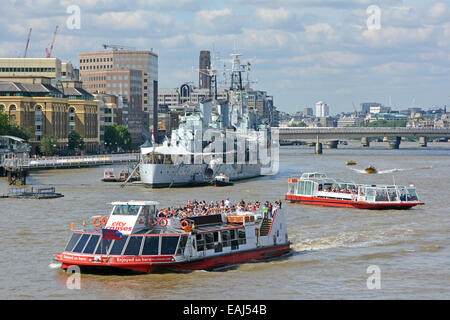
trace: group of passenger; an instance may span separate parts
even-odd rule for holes
[[[319,187],[318,191],[323,191],[341,193],[352,194],[356,194],[358,193],[358,189],[356,188],[349,188],[351,189],[345,188],[341,188],[338,186],[331,186],[327,188],[323,188],[321,183],[320,185],[319,183]]]
[[[212,215],[219,214],[232,215],[246,212],[263,211],[265,218],[270,218],[276,208],[281,208],[281,201],[275,201],[273,205],[269,200],[262,204],[258,201],[253,203],[242,200],[237,204],[232,204],[228,197],[226,200],[218,201],[212,201],[209,203],[204,200],[200,201],[195,200],[191,201],[189,200],[185,206],[171,207],[159,209],[156,216],[160,217],[173,218],[173,217],[182,219],[191,217]]]

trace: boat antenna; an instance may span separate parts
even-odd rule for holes
[[[395,180],[395,176],[393,175],[392,174],[393,182],[394,187],[396,185]]]

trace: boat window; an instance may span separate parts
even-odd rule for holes
[[[96,247],[100,237],[99,235],[92,235],[85,248],[83,252],[84,253],[88,254],[92,254],[94,251]]]
[[[95,252],[95,254],[107,254],[108,251],[112,244],[113,240],[109,239],[101,239],[99,244]]]
[[[144,244],[142,252],[142,255],[158,255],[159,247],[159,241],[160,237],[158,236],[152,236],[148,237],[145,237]]]
[[[411,201],[417,201],[418,199],[415,189],[411,188],[407,189],[407,190],[409,194],[408,200]]]
[[[114,207],[113,215],[131,215],[133,216],[137,215],[141,206],[131,205],[118,205]]]
[[[237,235],[236,230],[230,230],[230,239],[236,239],[237,237]]]
[[[124,255],[139,255],[141,245],[143,237],[141,236],[131,236],[124,253]]]
[[[162,238],[161,247],[161,255],[167,255],[175,254],[178,243],[180,237],[178,236],[164,236],[160,238]]]
[[[81,253],[84,247],[90,236],[89,234],[83,234],[81,237],[81,238],[73,250],[73,252]]]
[[[239,244],[238,240],[232,240],[231,243],[231,250],[235,250],[239,249]]]
[[[230,231],[228,230],[226,230],[221,232],[222,238],[222,242],[224,247],[227,247],[231,245],[230,240],[231,240],[230,237]]]
[[[366,188],[367,192],[366,197],[367,195],[367,201],[375,201],[375,190],[372,188]]]
[[[223,247],[221,243],[216,243],[218,244],[215,244],[214,248],[214,252],[217,253],[217,252],[221,252],[223,251]]]
[[[196,235],[197,247],[197,251],[203,251],[205,248],[205,239],[204,241],[203,236],[202,234],[198,234]],[[181,247],[181,242],[180,245]]]
[[[239,244],[246,244],[246,240],[245,229],[239,229],[238,232]]]
[[[183,254],[184,252],[184,250],[186,246],[187,240],[187,236],[181,236],[179,244],[177,251],[177,254]],[[199,250],[198,248],[197,250]]]
[[[114,255],[121,255],[122,251],[123,248],[126,243],[128,236],[124,234],[122,240],[114,240],[114,244],[112,246],[111,250],[109,254]]]
[[[376,201],[388,201],[388,197],[387,190],[385,189],[376,189]]]
[[[205,236],[204,237],[206,245],[206,249],[213,249],[214,247],[214,237],[213,233],[207,233],[203,235]]]
[[[65,251],[70,252],[72,251],[75,245],[78,241],[80,239],[81,235],[80,233],[73,233],[72,236],[69,241],[65,249]]]

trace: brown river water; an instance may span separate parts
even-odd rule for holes
[[[389,150],[386,143],[372,143],[370,148],[361,149],[358,143],[350,143],[335,150],[324,149],[324,155],[314,155],[314,149],[304,146],[282,147],[280,151],[280,169],[277,175],[237,182],[234,186],[221,188],[207,187],[162,189],[154,190],[135,185],[122,188],[116,183],[101,183],[104,167],[58,170],[35,171],[27,178],[30,186],[56,186],[56,191],[65,194],[63,198],[47,200],[1,199],[0,220],[1,249],[0,254],[0,299],[265,299],[450,299],[450,194],[448,185],[450,181],[450,143],[429,143],[427,148],[418,148],[417,143],[402,142],[399,150]],[[70,222],[79,223],[90,216],[109,214],[110,202],[122,200],[158,200],[164,207],[183,204],[192,199],[211,201],[229,198],[234,201],[259,201],[283,199],[287,189],[287,179],[300,172],[325,172],[328,176],[363,183],[395,183],[405,185],[414,184],[421,199],[426,205],[408,210],[390,210],[378,211],[308,206],[283,202],[287,215],[288,231],[293,250],[290,256],[272,261],[243,264],[226,271],[203,271],[125,276],[81,275],[81,289],[69,289],[66,285],[68,275],[56,267],[53,261],[54,254],[64,248],[70,235]],[[360,169],[373,163],[379,170],[401,169],[394,173],[368,175],[352,170],[344,164],[349,160],[358,160]],[[368,289],[367,280],[372,274],[366,271],[371,265],[379,269],[380,289]],[[0,182],[0,193],[5,193],[8,186],[3,178]],[[117,175],[122,166],[114,166]]]

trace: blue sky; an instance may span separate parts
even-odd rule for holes
[[[102,49],[103,43],[124,45],[142,49],[153,49],[159,56],[159,81],[162,88],[178,86],[187,81],[198,82],[198,56],[200,50],[216,50],[218,70],[223,70],[224,59],[228,59],[235,43],[242,54],[253,63],[251,78],[256,89],[265,90],[274,96],[275,103],[280,111],[294,112],[313,105],[321,99],[330,105],[331,114],[353,110],[353,104],[370,101],[380,102],[395,108],[420,107],[430,108],[434,105],[450,105],[450,0],[429,1],[409,0],[228,0],[221,1],[187,0],[2,0],[2,12],[5,19],[0,20],[0,57],[17,57],[23,55],[29,28],[33,28],[28,57],[44,57],[56,25],[60,26],[52,56],[78,64],[78,53]],[[68,29],[66,22],[70,15],[66,11],[70,5],[77,5],[81,11],[81,29]],[[369,30],[367,7],[377,5],[381,11],[380,30]]]

